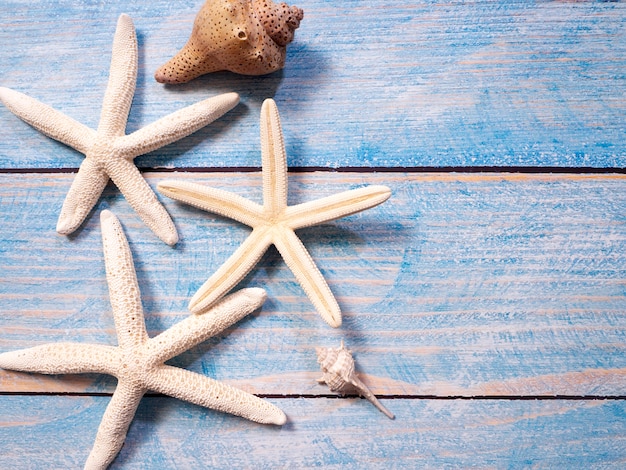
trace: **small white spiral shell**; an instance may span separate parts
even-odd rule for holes
[[[358,377],[355,371],[355,363],[350,351],[344,345],[343,340],[339,348],[327,348],[321,347],[316,349],[318,360],[324,376],[317,380],[320,383],[325,383],[331,391],[338,393],[341,395],[357,394],[365,398],[373,404],[390,419],[394,419],[394,415],[386,408],[381,404],[375,396]]]

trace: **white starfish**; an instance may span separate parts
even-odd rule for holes
[[[322,317],[330,326],[337,327],[341,325],[341,311],[325,280],[306,249],[294,231],[300,228],[317,225],[373,207],[387,200],[391,193],[388,187],[375,185],[364,187],[293,206],[287,206],[287,172],[286,155],[278,111],[274,100],[268,99],[263,103],[261,111],[261,138],[263,181],[263,206],[259,205],[233,193],[183,181],[163,181],[156,186],[160,192],[172,198],[211,212],[234,219],[253,228],[251,234],[216,273],[199,289],[190,302],[190,309],[196,313],[200,313],[236,285],[255,265],[270,245],[274,244]]]
[[[119,221],[110,211],[101,212],[102,233],[106,271],[119,346],[73,343],[46,344],[32,348],[0,354],[0,367],[7,369],[48,374],[87,373],[103,373],[118,377],[118,384],[101,422],[94,445],[84,468],[97,469],[106,468],[113,460],[123,445],[127,431],[142,396],[149,390],[175,397],[198,405],[233,414],[261,423],[284,424],[287,418],[279,408],[255,396],[202,375],[164,364],[168,360],[227,328],[260,306],[266,298],[265,291],[259,288],[243,289],[223,299],[206,315],[192,315],[153,338],[149,338],[146,331],[138,283],[129,246]]]
[[[126,124],[135,91],[138,63],[138,52],[135,28],[130,17],[124,14],[119,17],[114,39],[109,80],[102,107],[99,127],[95,131],[60,112],[26,95],[0,86],[0,99],[10,111],[41,132],[73,148],[86,155],[63,204],[57,227],[59,233],[70,234],[80,226],[98,200],[109,179],[113,181],[145,223],[166,243],[172,245],[178,241],[177,231],[170,217],[133,162],[134,158],[180,139],[194,132],[223,115],[239,102],[237,93],[228,93],[202,101],[171,114],[129,135],[125,135]]]

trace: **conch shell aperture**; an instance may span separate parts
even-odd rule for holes
[[[323,372],[323,376],[317,381],[320,383],[325,383],[331,391],[344,395],[355,393],[365,398],[373,404],[390,419],[396,418],[388,409],[381,404],[375,396],[358,377],[355,371],[355,365],[353,357],[342,341],[340,348],[316,348],[318,362]]]
[[[162,83],[184,83],[204,74],[225,70],[245,75],[262,75],[276,71],[284,67],[286,54],[286,45],[291,42],[303,16],[302,9],[282,3],[276,4],[271,0],[207,0],[196,17],[191,36],[186,45],[169,61],[158,69],[155,74],[155,79]]]

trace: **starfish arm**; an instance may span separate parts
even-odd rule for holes
[[[68,343],[56,343],[54,344],[46,344],[26,349],[18,350],[0,354],[0,367],[4,369],[45,374],[102,373],[112,375],[116,375],[117,370],[115,366],[117,351],[116,347],[94,344]]]
[[[0,99],[11,112],[36,129],[46,135],[71,147],[85,154],[96,138],[96,132],[53,108],[37,100],[19,92],[0,86]]]
[[[102,237],[107,281],[109,287],[110,297],[119,345],[124,349],[142,345],[148,338],[145,325],[138,282],[129,245],[119,221],[112,212],[105,210],[101,214]]]
[[[123,159],[117,159],[107,163],[107,171],[111,179],[119,189],[129,203],[148,227],[163,241],[170,246],[178,242],[178,234],[173,222],[166,210],[134,164],[130,161]]]
[[[95,163],[91,159],[87,158],[82,163],[74,179],[63,204],[56,228],[58,233],[66,235],[73,233],[83,222],[98,201],[109,180],[108,175]]]
[[[162,366],[154,376],[150,385],[150,389],[200,406],[239,416],[258,423],[282,425],[286,422],[286,416],[279,408],[265,400],[259,398],[253,395],[205,376],[189,371],[170,366]]]
[[[227,93],[215,97],[209,98],[180,110],[156,121],[126,136],[120,137],[114,145],[133,157],[155,150],[189,135],[217,119],[236,106],[239,101],[239,95],[235,93]]]
[[[136,33],[132,20],[127,14],[121,14],[118,20],[113,43],[109,79],[102,106],[100,121],[98,128],[98,134],[103,137],[115,137],[124,135],[128,116],[134,95],[138,68],[138,51]]]
[[[374,185],[343,192],[327,197],[289,207],[285,210],[285,218],[289,227],[295,230],[299,228],[307,227],[316,225],[357,213],[376,206],[384,202],[390,197],[391,193],[390,189],[384,186],[377,185]]]
[[[262,223],[262,216],[263,208],[257,204],[233,193],[190,182],[171,180],[165,180],[160,182],[157,186],[159,192],[171,198],[209,212],[224,216],[240,222],[249,226],[254,227]]]
[[[263,178],[263,194],[264,208],[272,214],[278,214],[287,207],[287,160],[279,114],[276,104],[272,99],[266,99],[262,104],[260,123]]]
[[[316,309],[323,319],[332,327],[339,327],[342,321],[341,316],[341,312],[336,300],[321,273],[315,264],[305,247],[295,233],[291,230],[283,230],[281,234],[274,239],[274,244],[291,270]]]
[[[266,298],[266,292],[260,288],[246,288],[238,291],[226,297],[218,303],[204,315],[192,315],[155,337],[148,340],[145,347],[153,364],[160,364],[186,351],[210,337],[214,336],[237,322],[247,315],[260,307]]]
[[[189,309],[194,313],[202,313],[216,301],[229,291],[247,275],[260,259],[272,242],[270,232],[265,228],[260,229],[254,229],[249,236],[231,256],[200,288],[192,298],[189,305]]]
[[[85,465],[85,470],[105,470],[116,457],[123,445],[130,425],[134,417],[140,401],[144,394],[144,390],[124,380],[120,380],[109,404],[106,409],[99,427],[93,447]]]

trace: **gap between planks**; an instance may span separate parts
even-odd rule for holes
[[[617,401],[626,400],[626,395],[504,395],[480,395],[472,396],[456,395],[452,396],[426,395],[376,394],[377,399],[392,400],[424,400],[447,401],[456,400],[471,401],[475,400],[486,401],[506,400],[511,401],[548,401],[563,400],[567,401],[584,400],[594,401],[603,400],[613,400]],[[9,396],[34,396],[85,397],[111,397],[113,392],[0,392],[0,397]],[[343,399],[365,398],[356,395],[349,395],[341,396],[334,394],[253,394],[256,396],[265,399]],[[147,392],[143,397],[162,398],[174,398],[162,394]]]
[[[462,166],[436,167],[427,166],[423,167],[358,167],[354,166],[337,168],[327,167],[295,167],[289,167],[289,173],[324,172],[349,173],[388,173],[437,174],[462,173],[474,174],[478,173],[493,174],[554,175],[579,175],[583,176],[608,175],[626,175],[626,168],[610,167],[562,167],[506,166],[478,166],[466,167]],[[168,168],[164,167],[156,168],[138,167],[142,173],[171,173],[176,172],[199,173],[243,173],[260,172],[262,167],[184,167]],[[0,168],[0,174],[21,174],[76,173],[79,168]]]

